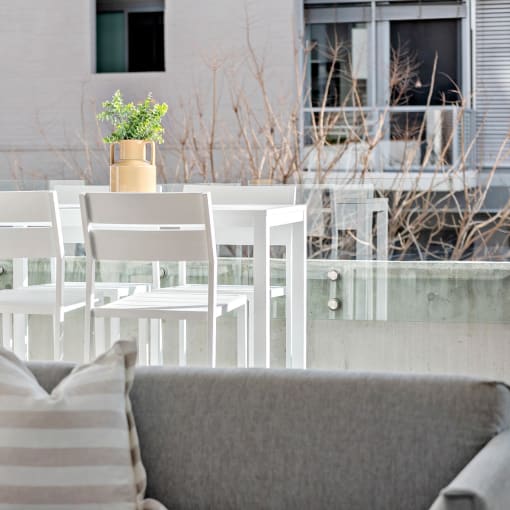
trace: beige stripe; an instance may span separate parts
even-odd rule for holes
[[[7,365],[5,366],[0,366],[0,383],[18,386],[32,389],[39,388],[39,384],[27,375],[18,371],[11,366]]]
[[[0,394],[15,396],[32,396],[33,398],[35,392],[30,387],[24,386],[19,386],[6,383],[0,381]]]
[[[124,380],[114,379],[116,380],[106,380],[87,382],[82,382],[78,385],[70,385],[66,388],[65,393],[66,396],[82,395],[90,395],[99,394],[103,395],[112,394],[122,394],[124,391]]]
[[[125,405],[124,400],[120,399],[118,395],[93,395],[75,396],[71,399],[56,399],[46,396],[40,399],[28,398],[27,397],[5,396],[0,395],[0,411],[9,410],[15,411],[17,410],[21,411],[29,409],[36,411],[41,410],[43,411],[56,408],[59,406],[63,407],[67,410],[85,411],[90,410],[102,410],[115,409],[124,410]]]
[[[133,464],[139,460],[138,449],[133,449],[130,453],[124,448],[61,448],[57,449],[45,448],[21,448],[8,447],[4,448],[0,448],[0,465],[23,466],[46,467],[69,466],[120,465]]]
[[[101,447],[120,448],[124,447],[128,448],[130,443],[127,431],[116,429],[83,429],[79,428],[71,429],[41,429],[19,428],[5,428],[0,430],[0,447],[56,448],[86,448]]]
[[[132,466],[128,463],[122,466],[112,466],[108,465],[94,466],[41,467],[0,465],[0,495],[4,485],[11,486],[17,486],[46,487],[50,486],[61,487],[77,487],[93,485],[101,485],[122,486],[126,484],[132,485],[135,481]]]
[[[123,502],[121,503],[109,503],[107,509],[105,509],[105,505],[101,503],[97,504],[52,504],[48,505],[38,504],[26,504],[28,503],[20,504],[0,504],[0,510],[136,510],[137,508],[135,503],[129,503]],[[166,510],[163,506],[161,509]],[[160,507],[153,507],[155,509]]]
[[[0,412],[0,427],[49,429],[86,428],[116,428],[125,429],[127,421],[125,413],[112,411],[49,411],[4,411]]]
[[[116,486],[103,486],[61,487],[47,487],[42,491],[40,487],[24,486],[2,486],[0,492],[0,503],[21,505],[26,504],[58,504],[62,505],[85,504],[110,504],[124,502],[132,504],[135,500],[134,488],[130,485]]]

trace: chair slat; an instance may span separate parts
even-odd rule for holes
[[[60,208],[60,215],[63,239],[64,243],[84,243],[83,229],[81,219],[80,210],[77,206],[76,208]]]
[[[90,231],[91,249],[91,256],[98,260],[152,261],[203,261],[208,260],[208,242],[205,230],[190,230],[186,231],[174,230],[160,230],[156,231],[138,230],[114,230],[103,229]]]
[[[0,193],[0,223],[5,223],[14,222],[23,223],[52,221],[52,196],[54,192],[42,191],[4,191]]]
[[[86,192],[109,192],[109,187],[105,185],[65,184],[56,184],[50,189],[54,189],[57,193],[59,204],[79,204],[79,194]]]
[[[19,258],[47,258],[57,256],[56,247],[56,242],[54,238],[54,229],[50,226],[45,227],[0,227],[0,258],[4,259]]]
[[[204,200],[203,193],[86,193],[84,197],[86,212],[89,222],[111,224],[159,224],[163,225],[168,224],[204,224]],[[168,195],[173,195],[173,199],[169,199]]]
[[[246,186],[224,185],[218,184],[214,185],[202,184],[185,184],[183,188],[183,192],[210,192],[212,204],[229,205],[242,203],[247,204],[270,205],[278,205],[282,204],[287,205],[296,203],[296,186],[292,185],[256,186]]]

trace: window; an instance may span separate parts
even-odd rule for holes
[[[353,106],[366,105],[367,93],[367,28],[365,23],[321,23],[309,25],[308,40],[310,51],[309,78],[311,90],[311,100],[312,106],[322,106],[324,99],[326,107]]]
[[[96,71],[100,73],[164,71],[164,0],[151,1],[107,0],[97,0],[96,7]]]
[[[331,107],[404,105],[424,106],[429,92],[434,59],[437,52],[438,59],[431,105],[451,104],[459,102],[458,86],[467,98],[470,93],[469,73],[463,67],[469,60],[469,42],[466,37],[469,24],[467,8],[463,0],[444,0],[440,2],[422,2],[418,0],[375,0],[375,10],[370,3],[362,0],[355,2],[332,0],[304,0],[304,15],[307,33],[306,37],[310,51],[308,55],[308,82],[311,98],[307,101],[311,107],[320,106],[325,97],[325,106]],[[414,81],[417,86],[411,88],[404,101],[396,101],[390,82],[390,70],[395,50],[400,48],[415,60],[417,74]],[[332,58],[335,48],[339,48],[336,59]]]
[[[307,79],[310,96],[306,98],[310,108],[305,115],[305,122],[307,133],[306,142],[310,142],[310,129],[314,124],[318,125],[320,117],[325,113],[327,119],[324,124],[329,125],[327,137],[329,142],[338,143],[348,137],[348,130],[344,129],[342,123],[348,116],[351,126],[359,122],[359,117],[353,113],[356,109],[367,105],[368,51],[368,32],[366,23],[314,23],[307,26],[307,42],[309,50],[309,55]],[[350,113],[346,113],[341,119],[335,113],[329,114],[328,109],[339,107],[350,109]],[[312,123],[312,114],[316,121]]]
[[[439,2],[421,2],[417,0],[376,0],[372,4],[366,1],[304,0],[304,14],[307,44],[307,83],[304,107],[304,141],[307,146],[316,135],[325,136],[326,143],[337,144],[383,134],[378,163],[386,168],[400,167],[403,161],[412,151],[417,156],[410,159],[410,165],[417,167],[426,155],[430,166],[443,157],[453,161],[459,155],[453,153],[455,143],[449,150],[444,150],[457,123],[457,110],[462,96],[470,97],[470,77],[465,65],[469,62],[468,13],[463,0],[443,0]],[[433,70],[437,54],[437,68]],[[320,121],[323,126],[317,130]]]
[[[431,105],[451,104],[460,100],[457,89],[461,87],[460,79],[461,75],[460,65],[461,61],[459,42],[459,19],[436,19],[434,20],[419,20],[391,21],[390,28],[391,38],[392,58],[403,53],[412,61],[414,84],[405,95],[405,103],[411,105],[426,105],[432,83],[433,87],[430,101]],[[437,55],[437,66],[435,76],[433,70]]]

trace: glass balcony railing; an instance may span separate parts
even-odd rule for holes
[[[310,171],[331,172],[348,171],[365,172],[414,171],[474,170],[476,166],[476,111],[454,106],[427,107],[399,106],[395,107],[357,108],[304,108],[304,149],[305,167]]]

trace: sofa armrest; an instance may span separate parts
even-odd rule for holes
[[[510,430],[506,430],[495,437],[476,455],[447,487],[443,489],[430,510],[508,510],[510,506]]]

